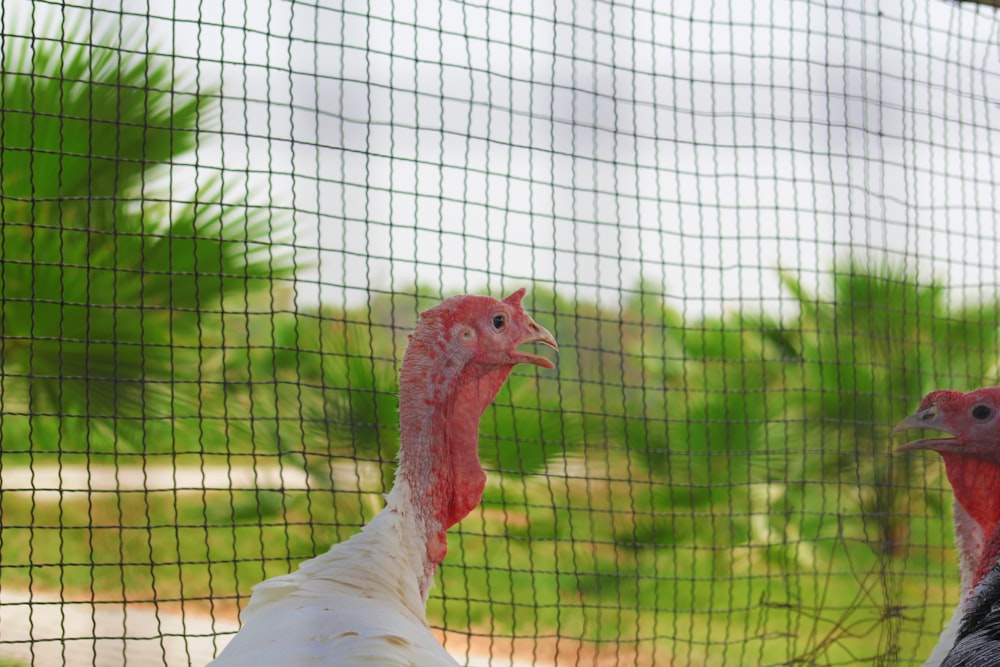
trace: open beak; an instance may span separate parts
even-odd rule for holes
[[[558,351],[558,345],[555,339],[551,333],[532,319],[528,317],[528,325],[529,335],[523,340],[521,344],[534,343],[542,343]],[[525,363],[533,364],[545,368],[551,369],[555,367],[554,363],[548,359],[542,356],[518,352],[512,356],[512,360],[514,364]]]
[[[931,406],[908,417],[893,428],[892,435],[911,429],[932,429],[955,435],[946,425],[942,424],[942,413],[936,406]],[[937,450],[946,449],[960,444],[956,437],[944,438],[924,438],[911,441],[896,448],[895,452],[900,452],[920,450]]]

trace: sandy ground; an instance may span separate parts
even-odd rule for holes
[[[36,667],[72,667],[173,666],[204,665],[213,658],[222,641],[213,634],[236,631],[235,624],[159,611],[148,605],[126,605],[118,603],[62,602],[55,595],[3,590],[0,594],[0,657],[18,660]]]

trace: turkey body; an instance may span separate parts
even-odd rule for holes
[[[426,617],[425,601],[419,589],[424,557],[405,492],[390,494],[388,505],[357,534],[322,555],[303,563],[297,571],[259,583],[241,617],[243,626],[222,655],[212,663],[212,667],[299,665],[321,667],[375,665],[390,667],[449,667],[459,665],[434,638]]]

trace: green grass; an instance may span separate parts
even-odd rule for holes
[[[32,502],[30,494],[4,493],[0,499],[3,527],[0,539],[0,586],[25,588],[32,585],[86,597],[92,593],[99,599],[122,599],[139,602],[184,598],[230,600],[238,594],[248,594],[250,586],[263,578],[288,571],[290,562],[312,555],[318,544],[325,545],[351,533],[350,524],[360,524],[359,507],[364,500],[356,494],[332,494],[328,492],[295,492],[282,495],[274,491],[244,492],[154,492],[94,493],[89,500],[81,494],[68,494],[61,500],[41,495]],[[336,519],[348,526],[333,527],[332,495],[336,495]]]
[[[663,486],[629,479],[625,458],[614,464],[591,462],[590,478],[492,475],[483,504],[450,534],[450,550],[428,605],[432,626],[494,637],[500,642],[539,636],[538,655],[553,655],[559,646],[594,658],[596,663],[672,664],[872,664],[894,652],[901,657],[927,655],[957,595],[957,575],[950,550],[925,547],[889,558],[873,549],[862,522],[845,519],[832,510],[817,517],[812,506],[782,517],[767,509],[780,491],[759,487],[733,487],[727,501],[716,505],[663,507]],[[257,581],[291,570],[297,562],[352,534],[375,510],[376,497],[353,490],[299,492],[155,492],[54,496],[7,493],[0,494],[0,587],[53,589],[69,597],[145,602],[185,599],[213,614],[232,617]],[[947,515],[912,521],[908,541],[915,545],[941,544],[952,530]],[[745,494],[746,507],[733,505]]]

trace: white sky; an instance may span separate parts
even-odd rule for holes
[[[207,141],[197,160],[251,175],[251,203],[294,207],[300,259],[318,264],[298,285],[300,303],[321,299],[332,305],[364,299],[370,285],[381,290],[421,280],[443,290],[509,290],[532,280],[613,305],[642,278],[690,315],[748,306],[776,310],[781,293],[775,267],[796,271],[807,285],[836,258],[860,250],[973,293],[1000,286],[996,257],[1000,254],[1000,23],[992,9],[940,0],[849,1],[843,10],[805,2],[637,2],[634,9],[606,3],[397,1],[322,3],[323,9],[273,0],[217,3],[124,2],[125,31],[177,54],[207,84],[223,81],[223,142]],[[652,13],[654,3],[671,13]]]

